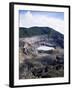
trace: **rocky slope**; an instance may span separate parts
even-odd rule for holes
[[[19,62],[20,60],[19,65],[20,63],[19,68],[19,78],[21,79],[25,79],[40,78],[44,78],[59,77],[63,77],[64,75],[64,35],[58,32],[51,28],[47,27],[33,27],[29,28],[20,28],[19,33]],[[53,50],[43,51],[41,50],[39,51],[36,49],[40,46],[46,46],[55,48]]]

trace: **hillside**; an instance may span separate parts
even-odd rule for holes
[[[28,28],[20,27],[19,30],[19,37],[22,38],[26,37],[30,37],[34,36],[47,34],[48,36],[49,37],[60,36],[64,37],[62,36],[64,35],[51,28],[47,27],[32,27]]]
[[[36,27],[24,28],[20,27],[19,30],[19,38],[24,38],[22,39],[27,38],[31,38],[38,37],[37,40],[41,39],[40,40],[39,42],[43,40],[43,42],[53,44],[56,46],[63,48],[64,48],[64,35],[51,28],[47,27]],[[35,39],[34,41],[36,41]]]

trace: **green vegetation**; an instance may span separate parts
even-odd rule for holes
[[[47,27],[32,27],[30,28],[19,28],[19,37],[22,38],[26,37],[30,37],[34,36],[47,34],[48,36],[48,38],[52,36],[52,35],[57,33],[60,34],[58,32],[51,28]]]

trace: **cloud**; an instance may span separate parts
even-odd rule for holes
[[[63,20],[52,17],[47,16],[43,15],[34,15],[29,11],[24,14],[20,14],[20,27],[27,27],[27,28],[35,26],[46,27],[50,27],[54,29],[63,34],[64,34],[64,21]]]

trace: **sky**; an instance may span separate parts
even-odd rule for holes
[[[63,35],[64,33],[64,13],[62,12],[54,12],[42,11],[38,11],[24,10],[19,10],[19,27],[26,27],[27,28],[35,26],[46,27],[50,27],[62,33]]]

